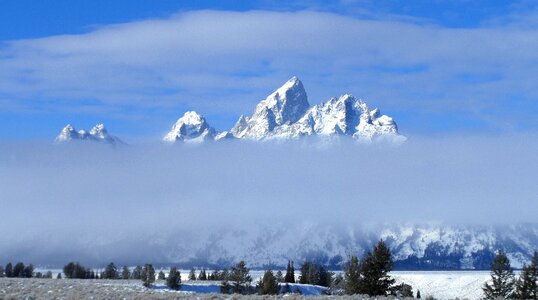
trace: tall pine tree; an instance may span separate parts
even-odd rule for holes
[[[170,270],[168,277],[166,280],[166,283],[169,288],[176,290],[180,289],[181,285],[181,275],[179,271],[178,271],[176,267],[172,267]]]
[[[538,299],[538,290],[537,286],[538,276],[538,253],[535,251],[530,265],[524,266],[516,285],[516,290],[515,297],[519,299]]]
[[[204,281],[207,280],[207,276],[205,268],[202,268],[202,269],[198,277],[198,280]]]
[[[509,298],[512,296],[514,289],[514,275],[509,260],[503,251],[499,251],[495,257],[492,263],[491,268],[491,284],[487,282],[484,285],[483,289],[484,295],[486,299],[493,299],[501,297],[504,298]]]
[[[395,280],[390,277],[389,274],[393,266],[393,262],[390,250],[386,245],[383,240],[380,240],[374,248],[372,252],[368,252],[361,264],[360,270],[361,276],[359,283],[360,287],[360,292],[372,296],[386,296],[389,292],[392,285],[394,284]]]
[[[358,259],[356,256],[351,256],[351,257],[345,272],[345,293],[349,295],[359,294],[361,292],[360,287],[360,267]]]
[[[249,274],[249,270],[246,266],[246,264],[244,261],[240,261],[234,268],[233,266],[230,276],[233,286],[233,293],[246,293],[250,286],[252,279]]]
[[[105,279],[117,279],[118,277],[118,273],[117,268],[113,262],[110,262],[106,267],[103,274]]]
[[[123,266],[122,273],[122,279],[129,279],[131,275],[129,268],[127,266]]]
[[[284,279],[285,282],[288,283],[295,283],[295,277],[294,262],[292,261],[288,261],[288,263],[286,273]]]
[[[258,285],[258,293],[261,295],[275,295],[279,294],[280,289],[276,279],[272,271],[273,270],[267,270],[264,274],[263,278],[260,281]]]
[[[193,269],[192,267],[188,276],[188,280],[194,281],[196,280],[196,276],[195,269],[193,266]]]
[[[141,273],[141,279],[143,283],[144,286],[148,288],[152,286],[152,285],[155,281],[155,271],[154,267],[150,264],[146,264],[142,270]]]
[[[11,262],[9,262],[8,264],[7,262],[4,272],[5,272],[5,276],[9,278],[9,277],[13,277],[13,267]]]

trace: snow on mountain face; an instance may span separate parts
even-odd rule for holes
[[[236,138],[243,138],[259,140],[264,139],[286,139],[312,135],[324,136],[341,135],[347,135],[362,141],[371,141],[379,139],[388,139],[394,141],[402,141],[406,138],[399,135],[397,126],[393,119],[385,115],[381,115],[379,109],[370,110],[364,102],[347,94],[337,98],[332,98],[326,102],[309,107],[306,93],[302,84],[297,77],[293,77],[281,87],[257,105],[254,114],[250,118],[241,116],[231,132]]]
[[[300,119],[310,106],[307,100],[306,92],[301,82],[296,76],[289,80],[281,87],[259,103],[257,105],[253,116],[247,119],[243,116],[241,116],[235,127],[231,130],[235,137],[242,138],[261,139],[266,137],[272,133],[277,126],[294,123]]]
[[[170,132],[162,139],[167,142],[174,142],[179,141],[193,143],[201,142],[211,140],[215,140],[228,139],[233,137],[231,133],[227,132],[222,132],[220,133],[210,126],[204,117],[196,112],[192,111],[188,111],[181,117],[178,120],[172,127]]]
[[[538,224],[523,224],[500,227],[488,226],[413,225],[397,225],[369,228],[303,224],[299,222],[290,227],[283,224],[245,228],[231,228],[207,235],[203,234],[203,230],[189,241],[181,240],[181,248],[174,252],[174,256],[169,256],[164,259],[185,264],[194,263],[200,265],[218,265],[222,268],[239,260],[245,260],[253,267],[262,267],[268,264],[284,267],[289,259],[293,260],[298,264],[304,261],[314,261],[338,270],[351,254],[361,257],[381,238],[385,240],[391,249],[397,269],[436,269],[440,270],[479,269],[488,269],[496,251],[503,249],[511,260],[512,266],[518,268],[528,262],[534,250],[538,248]]]
[[[93,127],[90,131],[82,130],[76,131],[74,127],[70,123],[61,130],[60,134],[56,137],[55,142],[58,143],[63,143],[76,140],[93,141],[106,143],[114,145],[119,144],[123,144],[123,142],[118,138],[109,134],[107,130],[103,124],[98,124]]]
[[[231,130],[220,133],[213,129],[202,116],[195,112],[187,112],[176,123],[171,130],[162,140],[170,142],[180,141],[189,142],[199,142],[209,140],[219,140],[236,138],[241,139],[263,140],[274,139],[294,139],[303,136],[333,136],[346,135],[361,141],[371,141],[383,139],[395,142],[400,142],[406,139],[398,133],[398,128],[392,117],[381,115],[379,109],[370,110],[364,102],[348,94],[321,103],[311,107],[308,101],[306,92],[302,83],[297,77],[293,77],[282,86],[256,105],[255,111],[251,117],[241,116]]]

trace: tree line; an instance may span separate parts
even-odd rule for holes
[[[390,250],[382,239],[360,261],[356,255],[351,257],[345,265],[343,275],[330,272],[322,265],[306,261],[300,266],[300,275],[296,279],[294,261],[288,261],[285,275],[280,271],[274,272],[270,269],[266,270],[263,276],[256,284],[252,285],[252,280],[245,262],[241,261],[230,269],[216,270],[209,272],[203,267],[196,276],[196,269],[192,267],[188,276],[188,280],[207,280],[220,281],[220,292],[226,294],[251,294],[272,295],[294,293],[302,293],[298,286],[293,291],[290,285],[295,283],[317,285],[327,287],[326,293],[355,295],[413,297],[413,291],[411,286],[404,283],[396,284],[389,274],[394,264]],[[519,276],[515,276],[509,260],[504,251],[499,251],[492,262],[491,269],[491,279],[483,285],[483,291],[486,299],[538,299],[538,253],[535,251],[530,263],[524,266]],[[111,262],[101,272],[97,272],[76,262],[70,262],[63,267],[64,278],[73,279],[132,279],[141,280],[144,286],[150,288],[154,283],[156,279],[164,280],[169,288],[177,290],[181,288],[181,274],[177,267],[172,267],[169,271],[167,276],[162,270],[157,274],[152,264],[148,264],[136,266],[132,271],[126,266],[120,268]],[[10,262],[4,267],[0,266],[0,277],[23,278],[53,278],[50,270],[44,274],[38,272],[34,273],[34,265],[19,262],[14,265]],[[420,291],[415,295],[420,299]],[[61,273],[56,277],[61,279]]]
[[[0,265],[0,277],[17,278],[52,278],[52,272],[49,271],[44,273],[38,272],[34,272],[34,266],[31,264],[26,265],[22,262],[18,262],[14,265],[10,262],[4,267]]]

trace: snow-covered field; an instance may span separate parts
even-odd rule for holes
[[[412,286],[415,294],[419,289],[423,299],[426,295],[430,295],[438,299],[452,299],[456,298],[471,299],[479,299],[483,297],[482,292],[483,283],[488,280],[490,275],[489,271],[396,271],[391,273],[398,282],[404,282]]]
[[[95,295],[103,295],[107,294],[119,296],[124,294],[128,297],[152,296],[159,297],[175,297],[196,294],[214,294],[219,293],[219,282],[205,281],[187,281],[189,270],[181,270],[183,284],[180,292],[167,290],[163,281],[157,281],[154,288],[150,290],[143,288],[139,280],[98,280],[14,279],[0,278],[0,298],[9,298],[8,295],[16,295],[21,296],[33,294],[40,298],[47,297],[47,295],[71,295],[75,297],[83,296],[85,298]],[[483,296],[481,288],[489,276],[489,271],[395,271],[390,274],[399,282],[404,282],[412,286],[414,293],[419,289],[423,298],[429,294],[437,299],[479,299]],[[320,295],[323,289],[322,287],[306,285],[295,285],[292,290],[297,286],[301,289],[305,296],[313,296]],[[250,271],[254,283],[263,275],[263,271]],[[55,276],[61,270],[52,270]]]

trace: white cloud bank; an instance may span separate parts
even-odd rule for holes
[[[535,174],[538,168],[536,136],[517,136],[510,138],[457,138],[433,140],[411,140],[402,146],[389,148],[377,145],[363,146],[345,142],[331,147],[317,148],[301,143],[272,144],[228,143],[204,145],[200,147],[169,146],[109,148],[98,145],[68,145],[57,147],[46,145],[18,143],[3,143],[0,148],[0,202],[2,209],[0,258],[31,260],[36,263],[54,262],[59,264],[68,259],[81,260],[90,258],[101,263],[113,258],[120,258],[127,263],[180,255],[182,247],[204,248],[203,245],[184,245],[194,236],[212,233],[217,236],[224,230],[268,226],[276,232],[306,224],[330,224],[334,226],[360,226],[366,224],[379,224],[444,222],[458,224],[517,224],[536,221],[538,187]]]

